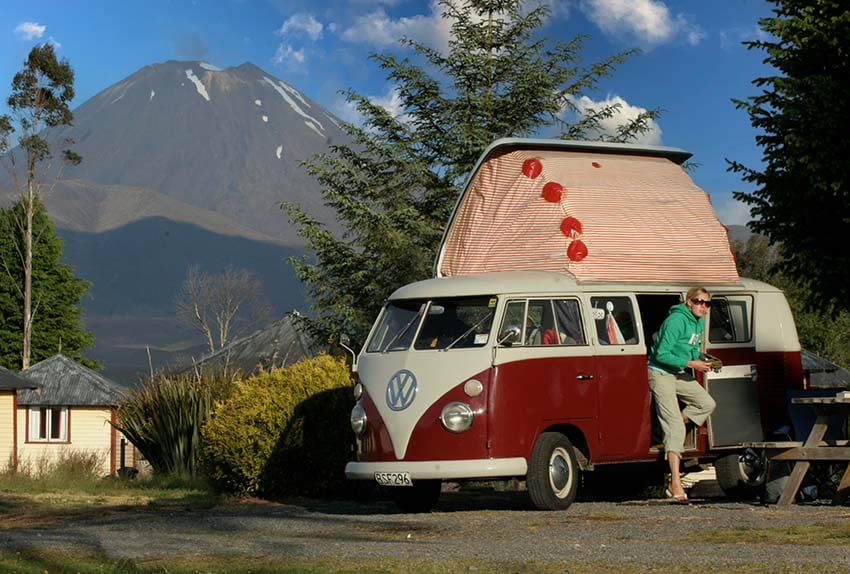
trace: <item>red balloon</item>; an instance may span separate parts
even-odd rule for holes
[[[560,201],[564,190],[562,185],[556,182],[549,182],[544,185],[541,196],[548,202],[555,203],[561,202]]]
[[[601,168],[601,164],[600,164],[597,162],[592,162],[592,166],[595,168]]]
[[[580,221],[573,217],[566,217],[562,222],[560,226],[561,231],[566,237],[571,238],[575,238],[582,233],[582,225]]]
[[[534,179],[539,176],[542,171],[542,165],[540,161],[536,159],[527,159],[523,164],[522,168],[522,172],[525,176],[529,178]]]
[[[583,260],[588,254],[588,250],[585,244],[580,240],[576,239],[571,242],[567,250],[567,255],[570,260],[578,262]]]

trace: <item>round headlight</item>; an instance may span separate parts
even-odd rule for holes
[[[446,405],[441,411],[440,419],[444,427],[451,432],[458,433],[468,430],[472,424],[474,417],[473,411],[469,405],[461,402],[453,402]]]
[[[359,400],[363,393],[363,385],[360,383],[356,383],[353,389],[353,393],[355,401]]]
[[[365,411],[359,402],[356,403],[351,412],[350,419],[351,428],[354,433],[358,435],[362,434],[366,428],[367,419]]]

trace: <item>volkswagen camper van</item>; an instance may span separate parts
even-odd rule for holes
[[[680,167],[689,154],[678,149],[541,140],[499,140],[484,153],[455,208],[436,261],[434,277],[398,288],[387,300],[354,364],[359,378],[350,422],[356,437],[356,458],[344,468],[349,479],[374,481],[387,488],[403,511],[429,511],[437,502],[443,481],[518,478],[525,481],[531,501],[540,509],[566,509],[574,500],[583,474],[590,477],[610,471],[663,473],[665,464],[647,377],[647,350],[671,306],[680,303],[689,287],[703,284],[713,295],[702,343],[703,351],[718,359],[718,368],[698,378],[718,404],[707,424],[688,433],[684,458],[715,463],[720,485],[731,497],[745,496],[764,479],[764,465],[747,446],[788,433],[787,390],[803,387],[800,347],[790,309],[781,291],[764,283],[738,277],[725,234],[705,196]]]

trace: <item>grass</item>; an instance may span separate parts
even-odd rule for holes
[[[816,546],[850,545],[850,523],[844,522],[825,523],[769,528],[740,527],[719,531],[706,532],[700,536],[706,543],[723,544],[757,544],[774,545],[797,544],[802,540],[806,540],[808,544]]]
[[[23,527],[45,527],[68,518],[84,518],[90,516],[102,516],[108,512],[119,512],[131,507],[164,507],[186,509],[210,508],[219,502],[220,496],[213,492],[205,483],[174,479],[157,479],[125,480],[114,478],[97,479],[80,477],[75,478],[46,476],[35,478],[18,474],[0,474],[0,529]]]

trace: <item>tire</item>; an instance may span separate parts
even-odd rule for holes
[[[716,460],[714,464],[718,484],[729,499],[734,500],[751,500],[757,498],[761,493],[764,487],[767,473],[767,462],[762,454],[752,450],[748,450],[724,456]]]
[[[545,432],[540,435],[533,449],[527,476],[527,489],[532,502],[538,510],[563,510],[569,507],[575,499],[580,479],[580,473],[572,444],[565,435],[554,432]]]
[[[441,480],[436,479],[414,481],[412,487],[389,487],[390,497],[401,512],[408,513],[428,513],[435,507],[439,499],[441,491]]]

